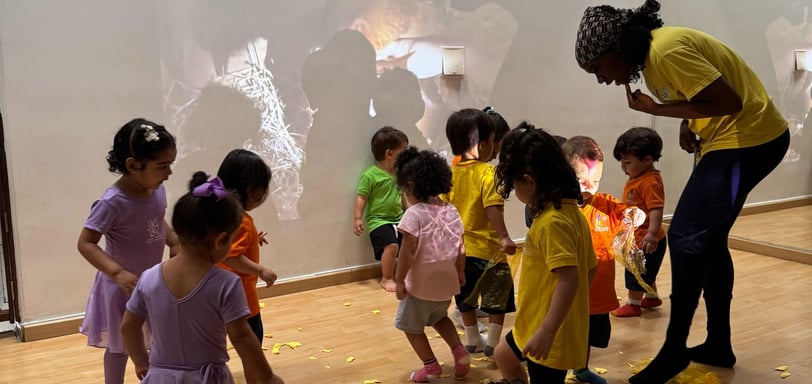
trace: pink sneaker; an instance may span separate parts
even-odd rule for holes
[[[627,303],[613,311],[612,314],[618,317],[637,317],[641,316],[642,311],[640,306]]]
[[[464,377],[469,373],[470,369],[470,355],[464,346],[461,343],[452,349],[452,354],[454,358],[455,363],[454,368],[455,378],[460,379]]]
[[[437,361],[433,363],[428,365],[424,365],[424,367],[417,371],[412,372],[410,376],[410,381],[417,383],[427,383],[430,376],[439,376],[442,372],[442,368]]]
[[[644,297],[641,301],[641,303],[640,307],[645,308],[653,308],[658,307],[662,304],[662,300],[659,298],[655,297],[651,298],[647,297]]]

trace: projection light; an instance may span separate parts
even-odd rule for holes
[[[795,71],[812,71],[812,55],[806,50],[794,50],[795,60]]]
[[[458,46],[453,47],[441,47],[442,57],[442,76],[463,76],[465,71],[464,54],[464,47]]]

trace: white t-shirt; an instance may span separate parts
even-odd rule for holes
[[[463,241],[462,237],[464,230],[460,216],[456,208],[450,204],[439,205],[423,203],[419,203],[407,208],[398,226],[399,231],[417,237],[417,248],[405,281],[407,292],[416,298],[429,301],[444,301],[449,300],[458,293],[460,289],[457,271],[455,265]]]

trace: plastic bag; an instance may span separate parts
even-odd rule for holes
[[[656,294],[656,291],[643,280],[642,276],[646,271],[646,261],[645,254],[637,245],[635,239],[635,229],[641,225],[645,220],[645,213],[637,207],[629,207],[624,212],[624,218],[621,223],[620,228],[614,236],[612,244],[612,252],[615,259],[625,267],[625,269],[632,273],[639,285],[644,288],[647,293]]]

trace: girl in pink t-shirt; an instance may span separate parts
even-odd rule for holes
[[[451,171],[445,160],[439,154],[429,151],[419,151],[414,147],[409,147],[398,156],[395,165],[397,183],[409,205],[397,227],[403,237],[395,275],[397,297],[400,303],[394,326],[403,331],[424,366],[411,374],[410,381],[425,383],[430,376],[437,376],[443,373],[425,334],[425,327],[432,326],[443,338],[451,349],[454,360],[454,373],[457,378],[465,377],[470,368],[470,356],[461,341],[454,325],[447,315],[451,300],[459,291],[465,280],[464,270],[465,260],[462,236],[464,231],[460,217],[455,207],[442,201],[437,195],[448,193],[451,187]]]

